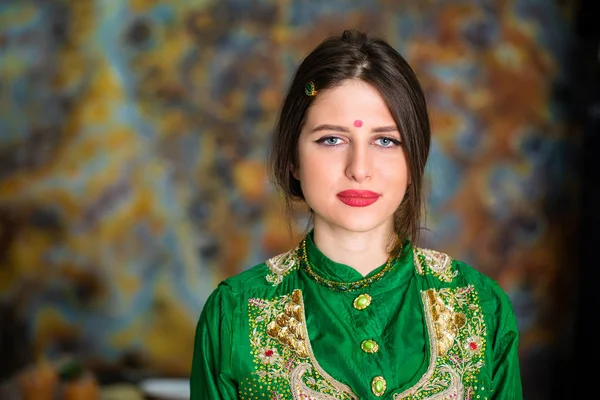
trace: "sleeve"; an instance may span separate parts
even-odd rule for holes
[[[202,400],[237,399],[237,384],[232,375],[232,333],[233,297],[230,287],[221,284],[209,297],[202,309],[196,329],[190,379],[190,400]]]
[[[493,391],[491,399],[496,400],[523,400],[518,348],[519,350],[519,335],[517,322],[513,307],[507,294],[498,286],[495,286],[499,292],[500,304],[497,310],[498,326],[493,342],[493,364],[492,373]]]

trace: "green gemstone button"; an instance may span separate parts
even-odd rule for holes
[[[380,376],[378,376],[372,379],[371,385],[372,391],[377,397],[382,396],[386,389],[386,382],[384,378]]]
[[[368,340],[363,341],[361,344],[361,349],[366,352],[369,353],[374,353],[378,351],[378,344],[373,340],[368,339]]]
[[[353,304],[354,308],[359,309],[357,310],[362,310],[368,307],[371,303],[371,298],[372,297],[367,294],[362,294],[358,296],[354,300]]]

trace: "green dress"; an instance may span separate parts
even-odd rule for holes
[[[416,247],[405,241],[397,257],[364,277],[351,267],[331,261],[314,245],[311,231],[297,247],[222,282],[207,299],[197,324],[190,381],[191,400],[224,399],[407,399],[500,399],[521,400],[522,392],[518,355],[518,331],[513,309],[508,296],[496,282],[469,266],[442,253]]]

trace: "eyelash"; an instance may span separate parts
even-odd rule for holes
[[[341,138],[334,136],[326,136],[316,140],[316,143],[323,144],[323,145],[333,147],[333,146],[337,146],[341,143],[337,143],[333,144],[334,143],[327,144],[327,141],[333,139],[338,140],[342,140]],[[394,145],[384,146],[380,146],[384,148],[389,148],[402,145],[401,141],[391,137],[380,137],[376,139],[376,141],[383,140],[388,140],[392,144]]]
[[[389,147],[400,146],[402,143],[398,140],[394,138],[390,137],[381,137],[376,139],[377,140],[387,140],[391,142],[394,146],[382,146],[385,147]]]

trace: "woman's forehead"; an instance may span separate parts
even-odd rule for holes
[[[306,119],[307,123],[318,123],[330,122],[342,123],[352,126],[359,127],[375,120],[380,122],[385,121],[393,121],[393,117],[385,100],[379,91],[373,86],[365,82],[357,80],[351,80],[327,90],[320,91],[311,106],[307,111]]]

